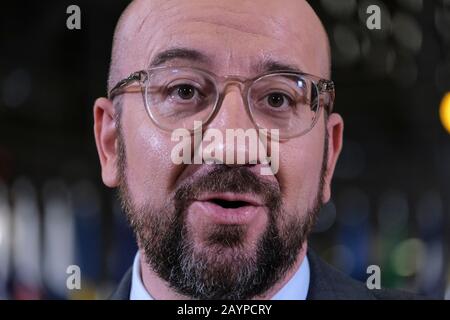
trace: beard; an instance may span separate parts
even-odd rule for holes
[[[189,179],[177,188],[163,205],[155,206],[150,200],[140,206],[134,205],[127,183],[125,149],[123,138],[119,127],[118,147],[119,193],[122,207],[137,239],[140,249],[144,252],[146,264],[177,293],[195,299],[251,299],[266,292],[287,274],[294,265],[321,208],[327,155],[328,136],[325,140],[325,146],[318,191],[313,205],[303,214],[299,212],[289,212],[283,207],[282,194],[278,184],[258,176],[244,166],[209,165],[210,171],[194,180]],[[267,209],[267,220],[265,228],[256,241],[248,244],[246,238],[250,225],[227,225],[213,224],[203,231],[204,245],[200,246],[194,238],[195,227],[188,223],[186,213],[190,204],[203,192],[219,192],[248,193],[258,195]]]

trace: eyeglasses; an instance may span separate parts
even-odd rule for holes
[[[319,117],[322,108],[331,114],[335,94],[333,82],[308,74],[289,71],[281,71],[266,73],[250,79],[234,76],[220,77],[210,72],[201,69],[189,67],[158,67],[136,72],[120,82],[108,93],[110,99],[127,92],[141,92],[148,115],[155,124],[162,129],[169,131],[180,128],[185,128],[193,133],[195,120],[205,125],[212,121],[219,110],[225,95],[225,89],[230,85],[235,85],[239,87],[245,106],[245,110],[252,122],[257,128],[270,130],[279,129],[279,139],[286,139],[301,136],[313,128]]]

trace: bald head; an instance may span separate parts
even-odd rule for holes
[[[230,0],[226,1],[212,0],[135,0],[125,10],[118,21],[114,36],[108,87],[108,91],[119,81],[135,71],[148,68],[152,59],[161,51],[176,47],[192,49],[203,53],[210,58],[211,65],[204,66],[220,74],[239,74],[245,76],[253,76],[251,67],[268,59],[279,61],[286,65],[296,66],[299,70],[325,78],[330,78],[330,56],[329,41],[321,21],[306,1],[290,0],[262,0],[254,1]]]

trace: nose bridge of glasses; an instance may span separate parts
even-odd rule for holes
[[[253,120],[248,110],[248,104],[246,95],[249,82],[249,80],[245,78],[238,76],[233,75],[231,76],[226,76],[219,79],[218,89],[219,91],[219,98],[217,102],[216,110],[214,118],[221,117],[217,114],[225,112],[227,114],[226,117],[229,120],[233,119],[232,123],[233,122],[239,122],[242,126],[242,122],[245,117],[242,117],[242,113],[247,114],[248,120],[253,127]],[[237,98],[242,100],[236,104],[241,104],[236,108],[231,108],[229,107],[236,103],[236,92],[233,87],[237,88],[239,93]],[[224,104],[227,104],[226,109],[228,110],[221,110]],[[231,99],[231,105],[229,105],[229,100],[227,99]],[[229,122],[228,125],[232,125]],[[235,126],[238,123],[234,123]],[[230,98],[229,94],[232,95]]]
[[[249,81],[249,80],[243,77],[235,75],[230,75],[219,78],[219,88],[223,95],[225,95],[231,87],[237,87],[241,93],[241,95],[243,95]]]

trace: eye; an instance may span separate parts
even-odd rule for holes
[[[269,106],[273,108],[278,109],[284,107],[287,103],[287,106],[291,106],[293,102],[293,101],[290,97],[285,94],[277,92],[275,92],[267,95],[266,99]]]
[[[171,95],[175,94],[180,98],[183,100],[189,100],[195,97],[197,90],[196,88],[191,85],[185,84],[181,84],[183,85],[178,85],[171,89]]]

